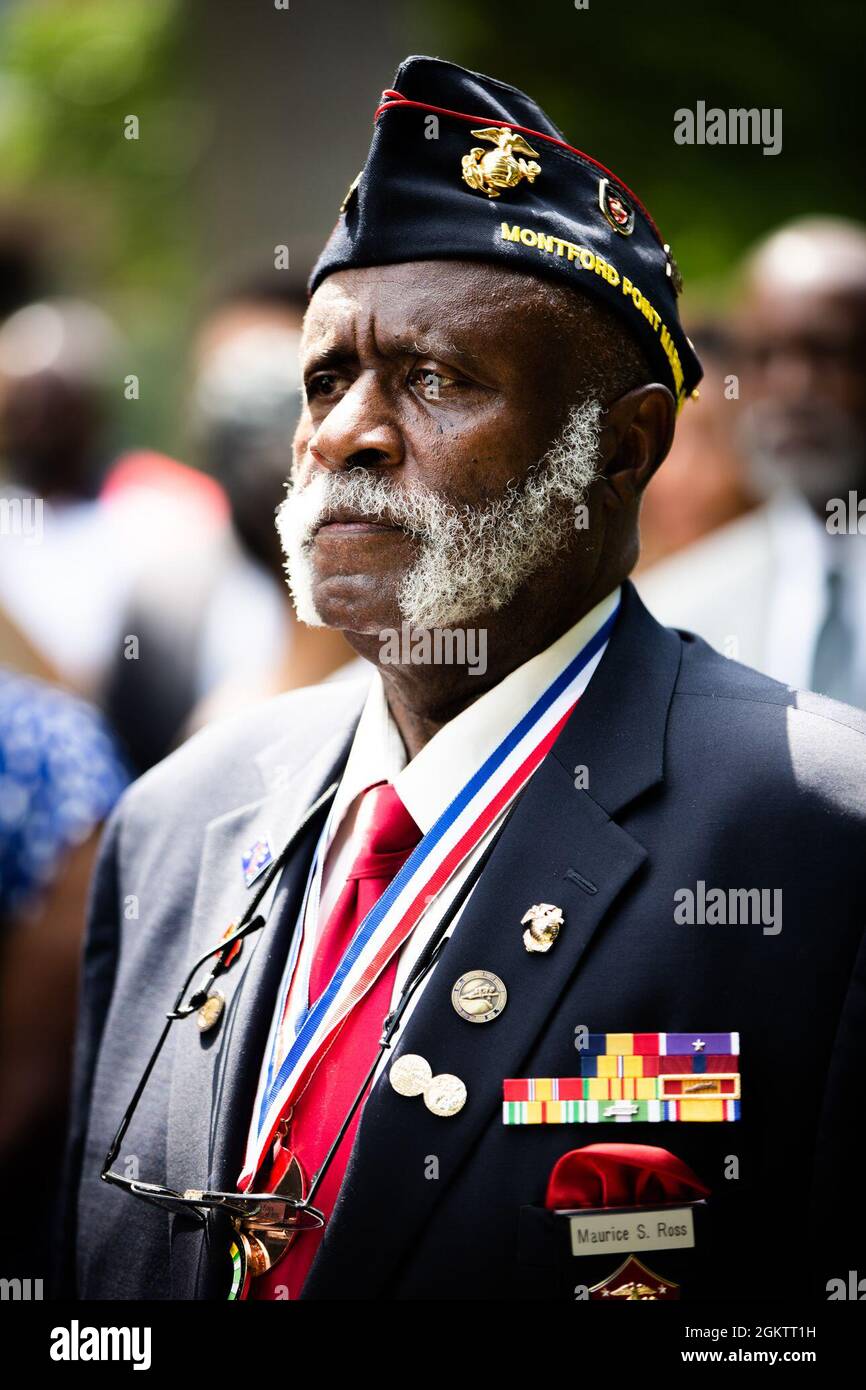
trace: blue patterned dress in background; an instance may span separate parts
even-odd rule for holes
[[[7,919],[39,895],[39,891],[50,884],[69,851],[84,841],[107,815],[130,779],[112,735],[96,710],[67,692],[0,667],[0,919]]]

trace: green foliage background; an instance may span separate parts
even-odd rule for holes
[[[181,332],[190,285],[195,279],[195,253],[187,181],[198,157],[203,129],[203,110],[184,93],[185,28],[182,6],[173,0],[127,3],[116,0],[37,0],[10,4],[0,11],[0,218],[12,208],[37,226],[48,266],[48,291],[95,297],[117,319],[129,341],[127,360],[117,365],[119,378],[133,370],[151,385],[133,410],[118,411],[118,442],[168,445],[177,398],[177,371],[183,352]],[[135,114],[147,139],[129,140],[124,137],[125,117]]]
[[[542,103],[572,143],[617,172],[643,199],[672,246],[689,284],[721,289],[733,263],[752,239],[789,217],[822,211],[866,220],[866,186],[864,182],[866,5],[849,0],[774,0],[701,0],[655,3],[637,0],[589,0],[589,9],[579,11],[572,1],[496,0],[495,4],[439,0],[424,8],[432,51],[527,89]],[[677,146],[673,139],[675,109],[695,106],[698,99],[718,108],[782,108],[783,146],[779,156],[764,156],[759,148],[736,146]]]
[[[388,51],[429,52],[458,61],[524,87],[539,99],[572,142],[615,170],[646,202],[675,252],[692,296],[723,297],[732,267],[754,237],[789,217],[819,211],[866,219],[866,187],[863,180],[865,7],[861,0],[795,0],[767,5],[750,0],[669,1],[590,0],[586,10],[567,0],[354,0],[364,22],[388,32]],[[291,82],[292,44],[273,54],[269,72],[243,64],[244,26],[269,0],[9,0],[0,4],[0,231],[8,208],[27,212],[46,234],[56,290],[96,297],[119,321],[129,339],[129,359],[150,385],[135,411],[123,410],[120,428],[128,441],[175,449],[186,335],[209,269],[195,202],[202,160],[217,160],[220,178],[232,179],[231,159],[212,147],[213,105],[222,95],[201,78],[199,38],[213,6],[237,29],[238,68],[243,84]],[[783,152],[768,158],[757,147],[683,147],[673,143],[674,111],[700,101],[717,107],[780,107],[783,114]],[[291,0],[291,24],[303,24],[312,4],[334,10],[329,53],[345,63],[338,12],[343,0]],[[124,140],[124,118],[135,113],[147,138]],[[323,100],[339,101],[339,81],[323,85]],[[369,118],[353,109],[345,114],[354,125]],[[264,166],[254,176],[266,180],[280,173]],[[302,138],[315,140],[315,112]]]

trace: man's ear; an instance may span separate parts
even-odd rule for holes
[[[669,451],[673,439],[676,411],[674,399],[668,388],[656,382],[635,388],[611,403],[604,412],[600,444],[603,475],[622,501],[639,496]]]

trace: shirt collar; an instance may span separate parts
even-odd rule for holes
[[[388,707],[383,683],[378,670],[374,675],[335,800],[331,824],[335,830],[352,801],[369,786],[382,781],[392,782],[406,808],[424,834],[429,830],[471,776],[479,768],[537,698],[608,620],[619,602],[621,591],[618,587],[548,647],[522,664],[442,727],[411,761],[407,761],[406,750]]]

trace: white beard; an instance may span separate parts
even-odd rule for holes
[[[585,504],[589,486],[597,475],[601,406],[594,400],[574,406],[558,438],[519,486],[512,482],[498,499],[477,508],[456,504],[417,482],[410,489],[388,482],[385,471],[358,468],[339,473],[320,470],[304,488],[294,487],[277,511],[276,522],[285,557],[288,580],[298,617],[310,626],[324,626],[313,599],[314,575],[311,552],[315,528],[335,509],[345,509],[371,520],[384,520],[399,526],[420,543],[416,560],[402,581],[396,598],[401,616],[410,627],[423,629],[459,626],[507,606],[521,586],[567,544],[577,524],[577,509]]]

